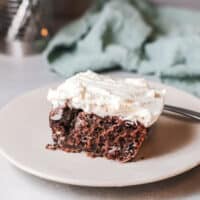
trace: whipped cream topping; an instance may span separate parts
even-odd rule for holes
[[[165,91],[163,90],[150,87],[146,80],[138,78],[113,79],[107,76],[97,74],[90,71],[86,71],[88,72],[80,73],[68,79],[55,90],[50,89],[48,93],[47,99],[51,102],[54,108],[62,106],[68,101],[69,106],[76,108],[79,108],[89,113],[93,113],[103,117],[109,115],[113,116],[117,116],[124,120],[134,121],[134,122],[138,121],[146,127],[150,126],[157,120],[163,109],[164,101],[164,97]]]

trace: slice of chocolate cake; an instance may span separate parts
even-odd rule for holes
[[[89,71],[87,72],[78,74],[67,80],[55,90],[49,90],[48,99],[52,104],[52,109],[49,117],[50,125],[52,132],[53,144],[47,146],[48,149],[60,149],[66,152],[86,152],[88,156],[97,157],[105,157],[109,159],[118,160],[122,162],[130,161],[134,159],[146,137],[148,128],[157,120],[163,108],[163,91],[161,90],[151,88],[144,79],[132,79],[114,80],[106,76],[100,75]]]

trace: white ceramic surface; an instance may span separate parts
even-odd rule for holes
[[[162,116],[156,124],[154,129],[149,138],[145,143],[142,150],[138,156],[138,161],[125,164],[107,160],[102,158],[91,159],[82,154],[72,154],[59,151],[50,151],[45,149],[45,145],[51,141],[51,132],[48,126],[48,114],[51,106],[46,102],[47,87],[31,92],[14,100],[3,108],[0,112],[0,122],[1,126],[0,139],[0,145],[1,153],[12,163],[23,170],[37,176],[47,179],[59,182],[77,185],[92,186],[102,186],[106,187],[135,185],[157,181],[177,175],[186,171],[200,164],[200,123],[185,121],[167,116]],[[166,101],[169,104],[178,105],[196,110],[200,110],[200,101],[196,98],[183,92],[170,87],[166,87],[168,91]],[[144,156],[143,160],[139,159]]]

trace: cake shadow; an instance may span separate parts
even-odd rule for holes
[[[162,156],[162,155],[171,153],[178,150],[182,148],[189,143],[190,143],[195,134],[192,130],[192,128],[193,122],[184,120],[179,118],[171,117],[167,115],[165,116],[161,116],[157,123],[150,129],[148,138],[146,140],[143,145],[143,146],[137,156],[136,160],[154,158],[152,157]]]

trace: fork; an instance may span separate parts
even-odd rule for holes
[[[165,104],[164,107],[164,111],[167,111],[181,115],[186,117],[200,121],[200,112],[198,112],[191,110],[187,109],[174,106]]]

